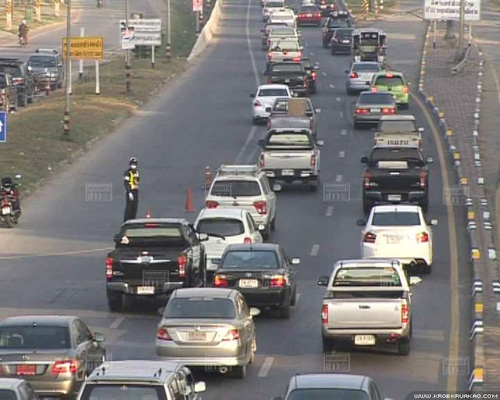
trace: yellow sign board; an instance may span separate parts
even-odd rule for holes
[[[101,60],[104,58],[104,54],[103,37],[72,37],[70,45],[70,56],[71,60]],[[62,38],[62,53],[63,59],[66,59],[66,51],[67,42],[66,38]]]

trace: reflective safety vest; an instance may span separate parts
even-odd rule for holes
[[[124,179],[130,190],[137,190],[139,187],[139,173],[137,170],[133,170],[129,169],[125,175]]]

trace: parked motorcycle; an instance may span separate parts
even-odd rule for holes
[[[14,183],[11,178],[7,177],[8,178],[2,178],[0,190],[0,221],[8,228],[10,228],[17,223],[21,215],[21,209],[19,203],[19,196],[17,188],[21,183]],[[20,181],[22,175],[18,175],[14,178],[18,181]]]

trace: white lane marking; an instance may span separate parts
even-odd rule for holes
[[[340,117],[343,118],[344,116],[343,111],[340,111]]]
[[[326,77],[327,75],[327,73],[326,72],[322,72],[322,75]]]
[[[0,257],[0,260],[10,260],[30,258],[45,257],[65,256],[70,255],[74,255],[90,253],[95,253],[109,251],[115,249],[112,247],[108,247],[106,248],[85,249],[79,250],[70,251],[62,252],[48,253],[25,255],[3,256]]]
[[[125,317],[121,316],[122,317],[118,317],[110,324],[109,328],[113,329],[117,329],[120,325],[125,319]]]
[[[314,56],[314,52],[310,52],[308,53],[312,56]]]
[[[335,85],[334,84],[330,84],[329,87],[333,89],[335,88]]]
[[[297,293],[295,304],[295,307],[298,303],[301,295],[301,293]]]
[[[339,153],[339,157],[342,158],[346,157],[345,156],[345,152],[344,151],[340,151]]]
[[[257,126],[253,126],[248,136],[246,141],[237,157],[235,161],[236,165],[237,164],[242,160],[240,160],[249,144],[251,143],[254,137],[257,130]]]
[[[412,41],[416,40],[416,35],[412,34],[396,33],[391,33],[391,40],[407,40]]]
[[[324,215],[328,216],[332,216],[334,207],[333,206],[329,206],[327,209],[326,214]]]
[[[343,175],[340,174],[336,175],[336,182],[342,182],[342,176]]]
[[[310,255],[313,256],[317,256],[319,252],[320,246],[319,244],[314,244],[312,247]]]
[[[258,376],[259,377],[265,377],[268,375],[269,371],[270,370],[275,358],[273,357],[266,357],[264,362],[259,371]]]
[[[341,102],[342,99],[340,97],[336,97],[336,100],[337,102]]]
[[[341,135],[346,135],[347,134],[347,130],[346,129],[342,129],[341,131]]]

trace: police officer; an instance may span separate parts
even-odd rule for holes
[[[126,171],[124,175],[124,181],[126,192],[126,206],[124,216],[124,222],[130,219],[135,219],[136,217],[138,205],[139,173],[137,166],[138,162],[136,157],[131,157],[129,161],[129,167]]]

